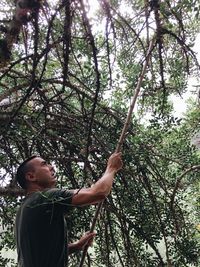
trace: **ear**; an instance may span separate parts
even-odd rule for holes
[[[35,178],[34,172],[29,171],[29,172],[26,173],[26,177],[25,175],[27,181],[30,182],[35,182],[36,180],[36,176]]]

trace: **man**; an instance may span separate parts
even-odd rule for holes
[[[18,261],[20,267],[63,267],[67,265],[68,254],[82,249],[87,245],[91,245],[95,233],[86,233],[77,243],[68,244],[67,237],[67,230],[65,218],[71,208],[75,206],[83,206],[97,203],[103,201],[110,192],[115,174],[122,166],[121,153],[114,153],[109,157],[106,170],[103,176],[94,184],[91,187],[73,190],[59,189],[55,189],[56,180],[54,168],[43,159],[36,156],[29,158],[20,165],[17,171],[16,178],[20,186],[26,190],[26,196],[16,216],[15,232],[17,245]]]

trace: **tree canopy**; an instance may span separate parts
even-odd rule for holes
[[[105,169],[107,158],[115,149],[126,118],[130,103],[147,57],[148,46],[153,42],[148,65],[142,81],[135,109],[122,147],[124,166],[116,178],[111,195],[106,200],[96,228],[97,236],[93,251],[87,255],[86,266],[117,266],[166,267],[199,266],[199,236],[199,162],[200,154],[197,148],[191,144],[191,138],[199,129],[200,110],[198,102],[191,102],[185,116],[181,118],[177,117],[173,107],[172,96],[182,96],[188,89],[188,78],[192,76],[198,79],[200,67],[193,48],[199,28],[199,15],[200,1],[122,0],[83,0],[2,0],[0,4],[0,187],[1,232],[0,249],[15,249],[13,227],[16,211],[25,194],[17,185],[15,179],[16,168],[23,160],[32,155],[39,155],[56,166],[58,181],[58,187],[79,188],[90,185],[100,177]],[[83,231],[88,230],[96,208],[75,209],[71,215],[70,240],[77,239]],[[71,259],[69,266],[77,266],[81,256],[76,253]],[[6,258],[0,253],[0,266],[7,266],[13,260]]]

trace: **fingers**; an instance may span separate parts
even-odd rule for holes
[[[120,152],[115,152],[109,157],[108,161],[108,165],[112,168],[116,169],[116,171],[117,171],[122,168],[123,164],[121,157],[122,153]]]
[[[114,152],[113,155],[112,153],[110,157],[121,157],[122,153],[123,152]]]
[[[122,153],[123,152],[115,152],[109,157],[112,158],[117,159],[121,159]]]
[[[92,238],[97,234],[94,232],[87,232],[86,231],[85,236],[87,236],[88,240],[90,238]]]
[[[96,235],[96,233],[94,232],[87,232],[82,236],[81,240],[82,239],[86,242],[87,242],[91,239],[93,239]]]
[[[81,237],[83,243],[82,247],[88,246],[92,246],[94,238],[96,235],[96,233],[94,232],[86,232],[82,237],[82,239]]]

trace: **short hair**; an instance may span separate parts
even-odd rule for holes
[[[32,156],[28,158],[23,162],[21,163],[17,169],[16,176],[16,180],[19,185],[24,189],[27,189],[27,185],[26,174],[29,170],[30,172],[31,167],[28,163],[33,159],[37,157],[39,157],[35,155],[33,156]]]

